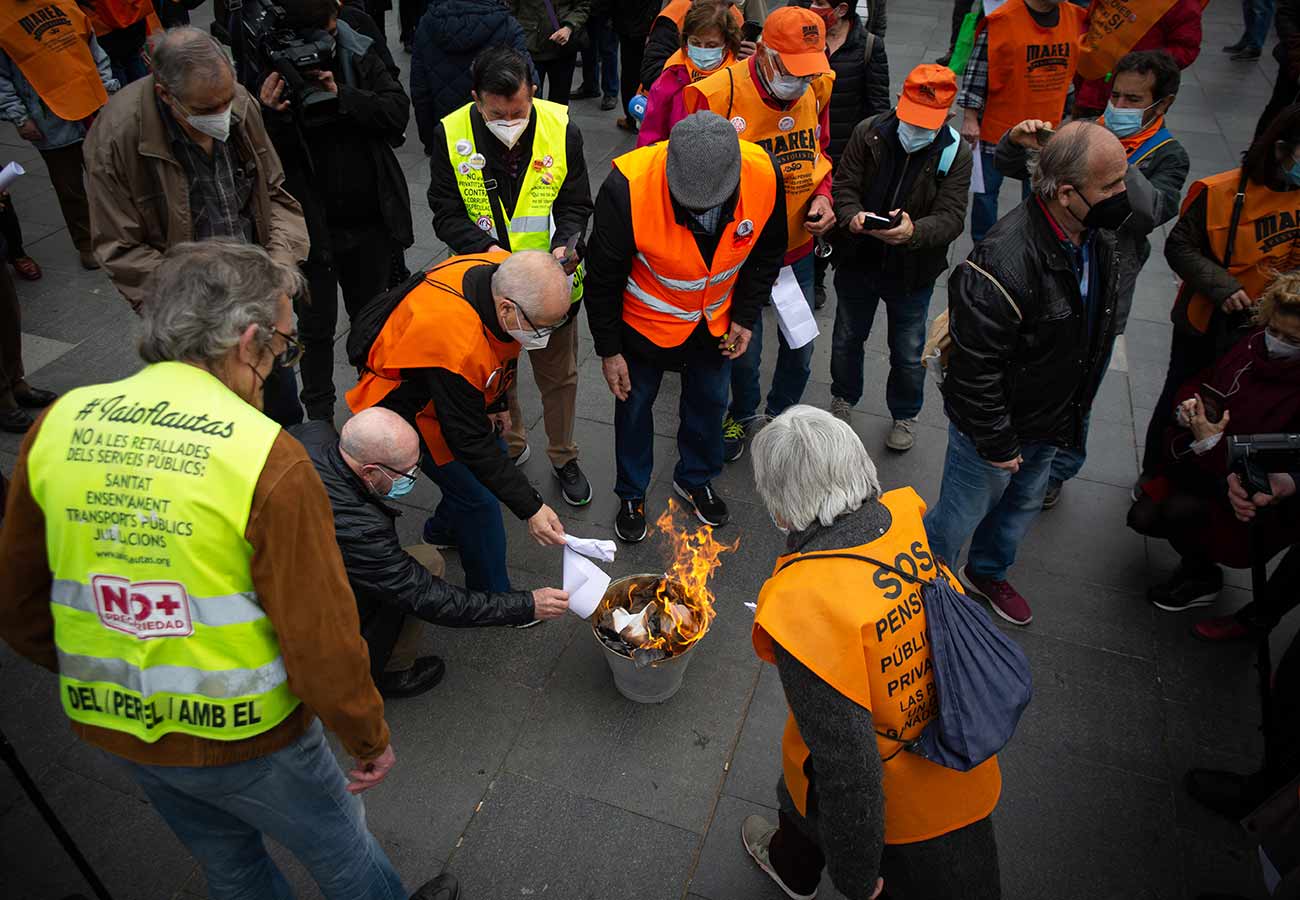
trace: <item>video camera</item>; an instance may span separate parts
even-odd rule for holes
[[[295,28],[289,24],[285,10],[271,0],[233,0],[228,5],[232,25],[230,29],[231,45],[241,73],[241,81],[256,95],[261,81],[273,70],[285,79],[292,111],[307,125],[333,118],[337,113],[337,95],[321,88],[304,76],[311,72],[328,69],[334,59],[335,39],[324,30]]]
[[[1271,494],[1268,473],[1300,472],[1300,433],[1277,433],[1273,434],[1234,435],[1228,437],[1227,453],[1230,471],[1236,472],[1241,478],[1249,496],[1257,493]]]

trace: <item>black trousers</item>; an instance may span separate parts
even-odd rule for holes
[[[428,5],[428,0],[399,0],[400,40],[404,45],[412,42],[416,28]]]
[[[1285,64],[1280,63],[1272,94],[1256,125],[1255,136],[1259,137],[1282,109],[1296,102],[1300,93],[1300,82],[1289,73]]]
[[[635,35],[619,34],[620,70],[620,89],[622,104],[622,115],[626,116],[629,103],[639,89],[640,74],[646,39],[646,35]]]
[[[12,198],[6,195],[0,205],[0,234],[6,245],[6,257],[11,262],[27,256],[23,243],[23,237],[20,223],[15,211]]]
[[[974,0],[954,0],[954,4],[951,23],[951,32],[949,48],[949,54],[954,49],[964,20],[973,8]]]
[[[297,381],[293,369],[274,367],[263,383],[263,410],[266,416],[286,429],[303,421],[303,411],[297,395]]]
[[[1146,475],[1156,473],[1162,463],[1164,434],[1174,417],[1173,401],[1179,389],[1187,380],[1212,363],[1216,357],[1216,340],[1213,334],[1205,335],[1190,334],[1175,326],[1172,338],[1169,364],[1163,388],[1147,428],[1141,472]]]
[[[567,106],[570,100],[577,51],[573,50],[572,54],[544,61],[534,61],[542,84],[539,85],[538,96],[542,96],[544,87],[546,92],[545,98],[553,102]]]
[[[0,409],[12,409],[16,403],[11,390],[24,380],[21,335],[21,312],[13,280],[6,265],[0,260]]]
[[[359,244],[342,251],[335,251],[329,261],[311,257],[301,267],[309,286],[310,298],[297,304],[299,336],[305,347],[300,367],[303,381],[302,402],[310,419],[333,421],[336,396],[333,351],[338,319],[338,296],[341,289],[349,320],[371,299],[388,288],[394,257],[394,243],[378,223]]]

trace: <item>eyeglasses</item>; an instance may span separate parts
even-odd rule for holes
[[[405,472],[394,469],[384,464],[378,462],[371,464],[384,470],[395,478],[407,478],[414,481],[419,471],[418,463]]]
[[[555,332],[564,323],[543,327],[539,327],[535,325],[521,305],[512,300],[516,309],[533,332],[537,338],[547,337]]]
[[[279,353],[275,354],[274,362],[277,367],[288,368],[297,364],[303,355],[304,346],[296,333],[288,334],[280,331],[273,326],[271,330],[273,335],[278,336],[285,340],[287,348]]]

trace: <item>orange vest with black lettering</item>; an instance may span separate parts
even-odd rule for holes
[[[673,0],[661,10],[658,16],[672,20],[680,31],[683,25],[684,19],[692,4],[692,0]],[[738,25],[743,25],[744,21],[743,15],[737,6],[732,5],[730,9],[731,15]]]
[[[163,30],[154,10],[152,0],[86,0],[83,8],[91,22],[97,35],[104,35],[134,25],[142,20],[147,20],[147,33],[151,34]]]
[[[1300,268],[1300,191],[1277,191],[1247,180],[1242,210],[1238,221],[1227,271],[1239,282],[1252,300],[1258,300],[1275,276]],[[1226,253],[1236,195],[1242,182],[1239,168],[1193,182],[1181,207],[1184,213],[1203,192],[1206,198],[1206,236],[1213,258],[1222,265]],[[1206,332],[1217,307],[1209,297],[1190,291],[1184,284],[1180,289],[1174,315],[1176,324],[1185,324],[1201,334]]]
[[[728,333],[733,290],[737,276],[775,207],[777,178],[770,158],[764,150],[746,141],[741,141],[741,174],[733,220],[719,224],[724,230],[709,266],[704,262],[693,234],[676,220],[666,173],[668,142],[659,142],[616,158],[613,165],[628,178],[636,256],[623,293],[623,321],[659,347],[676,347],[683,343],[703,319],[712,335],[720,337]]]
[[[775,665],[774,644],[779,645],[841,694],[871,712],[882,762],[886,844],[904,844],[927,840],[956,830],[990,815],[999,800],[1001,779],[996,756],[965,773],[944,767],[902,749],[902,741],[912,741],[939,712],[920,587],[884,569],[851,558],[808,561],[780,572],[781,565],[797,555],[791,554],[777,558],[776,573],[766,582],[759,596],[752,638],[758,657]],[[910,487],[887,492],[880,499],[893,517],[889,530],[875,541],[842,551],[869,556],[924,579],[934,579],[939,566],[930,549],[922,521],[925,504]],[[808,814],[810,776],[816,764],[792,714],[787,721],[782,742],[784,780],[800,813]],[[956,578],[947,572],[951,584],[960,589]]]
[[[75,122],[91,116],[107,102],[107,94],[88,44],[93,34],[88,18],[72,0],[60,0],[56,3],[29,2],[25,3],[6,2],[0,5],[0,48],[9,56],[51,111],[61,119]]]
[[[819,76],[796,102],[787,110],[776,109],[765,103],[754,80],[752,58],[734,63],[683,89],[685,109],[692,112],[706,108],[731,120],[741,138],[759,145],[776,159],[782,170],[787,206],[787,253],[812,243],[813,237],[803,226],[815,190],[831,172],[831,161],[821,149],[820,113],[829,101],[834,81],[833,72]]]
[[[1077,72],[1086,80],[1102,78],[1111,72],[1116,62],[1128,53],[1180,0],[1092,0],[1087,12],[1089,28],[1082,38]]]
[[[1040,119],[1059,124],[1078,62],[1080,41],[1085,28],[1086,10],[1067,2],[1058,4],[1059,22],[1055,27],[1045,28],[1037,24],[1023,0],[1009,0],[985,19],[982,27],[987,28],[988,66],[988,88],[981,120],[981,141],[996,144],[1005,132],[1025,119]]]
[[[454,257],[430,270],[423,281],[396,305],[371,347],[362,379],[345,396],[353,413],[379,404],[390,392],[402,383],[401,370],[411,368],[442,368],[459,375],[481,392],[487,407],[501,399],[514,379],[520,345],[513,340],[501,341],[493,335],[463,293],[463,280],[470,270],[481,265],[500,264],[509,254],[503,251]],[[430,402],[416,415],[416,426],[435,463],[444,466],[455,458],[441,431],[437,411]]]

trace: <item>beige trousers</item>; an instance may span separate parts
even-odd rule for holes
[[[577,325],[573,319],[552,334],[545,349],[526,351],[542,400],[544,425],[548,440],[547,454],[553,467],[559,468],[578,457],[579,450],[573,438],[576,413],[577,374]],[[526,445],[526,428],[518,401],[516,387],[512,386],[508,395],[512,427],[505,437],[509,456],[518,456]]]

